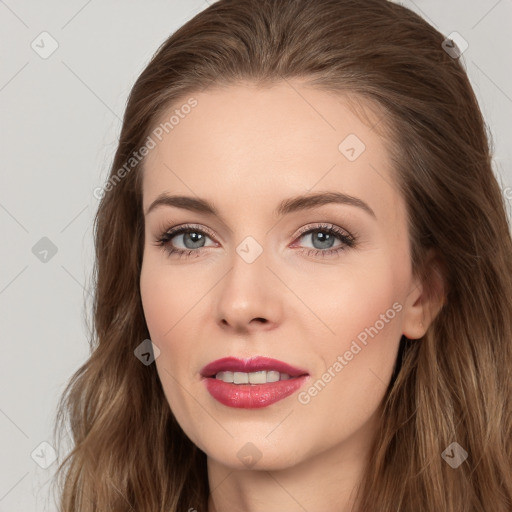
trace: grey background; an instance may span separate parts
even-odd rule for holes
[[[115,150],[125,104],[130,88],[158,46],[176,29],[209,4],[204,0],[154,0],[150,2],[122,2],[118,0],[86,0],[33,2],[0,0],[0,123],[1,157],[0,220],[1,224],[0,309],[2,356],[0,360],[0,512],[56,510],[47,490],[57,464],[42,467],[51,460],[52,448],[40,443],[51,442],[55,406],[67,380],[89,355],[84,309],[91,306],[89,283],[93,262],[92,220],[98,204],[92,191],[105,183]],[[457,30],[470,44],[462,57],[495,141],[495,172],[507,197],[512,197],[506,190],[512,186],[510,135],[512,127],[512,81],[510,64],[512,13],[512,0],[419,0],[399,2],[419,13],[446,36]],[[31,46],[33,41],[43,47],[38,34],[46,30],[59,45],[56,51],[44,60]],[[52,245],[57,249],[55,254],[36,253]],[[51,40],[45,39],[44,48],[48,50]]]

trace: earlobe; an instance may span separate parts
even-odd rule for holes
[[[415,279],[407,296],[405,303],[403,319],[403,334],[409,339],[418,339],[423,337],[445,303],[445,290],[446,286],[443,266],[439,256],[435,253],[434,249],[429,249],[424,267],[423,278],[419,277]]]

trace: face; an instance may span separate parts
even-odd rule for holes
[[[348,108],[345,97],[309,88],[295,81],[260,90],[249,84],[212,89],[193,95],[198,104],[158,141],[146,158],[143,183],[143,202],[145,217],[145,244],[140,281],[142,302],[151,340],[161,351],[155,362],[170,407],[186,435],[212,459],[228,467],[244,468],[257,462],[257,468],[282,469],[324,453],[358,457],[374,431],[376,413],[390,381],[402,333],[413,339],[425,333],[418,328],[421,313],[417,300],[421,291],[412,274],[405,205],[394,184],[385,141]],[[250,408],[251,384],[220,384],[227,394],[221,402],[208,391],[210,382],[200,374],[207,363],[226,357],[245,359],[258,356],[276,359],[306,372],[306,376],[258,386],[261,393]],[[192,201],[166,201],[153,205],[162,196],[188,196]],[[271,403],[264,400],[274,393],[280,393],[286,386],[290,393]],[[207,201],[216,212],[194,206],[193,200]],[[308,198],[322,193],[316,201],[294,201],[298,196]],[[175,228],[190,228],[178,234]]]

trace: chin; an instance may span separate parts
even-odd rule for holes
[[[231,440],[226,446],[216,443],[212,450],[208,449],[204,450],[208,457],[223,465],[232,469],[240,470],[277,471],[289,468],[301,462],[302,458],[302,453],[297,452],[298,441],[289,445],[284,445],[281,443],[272,443],[267,440],[262,442],[262,438],[252,437],[253,442],[247,437],[243,440]],[[300,445],[304,442],[300,440]]]

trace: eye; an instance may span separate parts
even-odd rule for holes
[[[168,256],[187,257],[198,257],[201,253],[201,249],[207,248],[205,239],[214,238],[213,232],[203,227],[195,225],[182,225],[163,232],[157,240],[156,245],[161,246]],[[311,248],[303,248],[299,250],[302,252],[306,251],[307,255],[319,256],[323,257],[335,255],[348,248],[354,247],[356,243],[356,238],[347,232],[336,226],[331,224],[320,224],[312,227],[308,226],[301,231],[296,239],[309,238],[315,247]],[[182,248],[176,246],[172,239],[181,239]],[[341,243],[337,246],[333,246],[337,238]]]
[[[174,228],[164,232],[160,236],[157,241],[157,245],[162,247],[169,256],[176,255],[179,257],[184,257],[191,256],[193,252],[199,254],[198,249],[204,248],[206,238],[209,238],[214,235],[204,228],[193,225],[186,225]],[[185,248],[176,247],[170,242],[175,238],[181,238]]]
[[[312,227],[310,226],[303,229],[299,234],[299,239],[305,238],[310,240],[313,245],[313,249],[302,249],[301,252],[306,250],[308,257],[310,255],[323,257],[335,255],[348,248],[354,247],[356,242],[356,238],[345,231],[332,224],[323,224]],[[341,243],[337,246],[334,245],[337,238]]]

